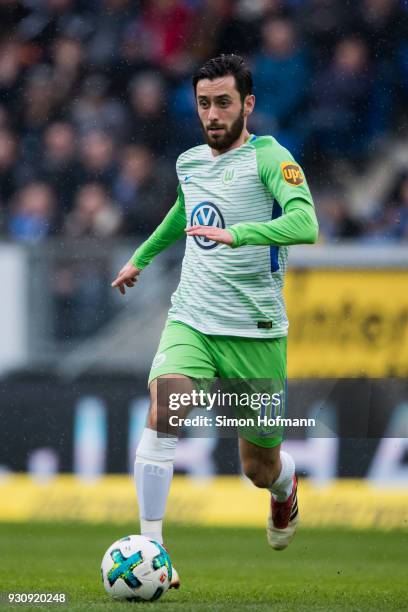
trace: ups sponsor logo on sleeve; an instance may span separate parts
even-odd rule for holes
[[[284,180],[289,184],[294,186],[298,186],[304,183],[304,177],[302,172],[299,166],[292,162],[282,162],[281,165],[281,170]]]

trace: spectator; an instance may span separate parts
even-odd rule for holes
[[[129,131],[131,135],[132,142],[137,143],[143,143],[157,153],[163,154],[165,148],[168,143],[167,139],[168,135],[168,119],[165,107],[166,85],[164,79],[158,75],[152,72],[145,72],[135,77],[130,84],[130,100],[132,115],[131,123],[129,127]]]
[[[314,141],[322,155],[332,158],[357,158],[362,154],[367,130],[369,101],[372,85],[367,47],[363,41],[354,37],[344,39],[336,45],[333,58],[329,66],[318,74],[313,84],[312,99],[311,125],[314,135]]]
[[[262,133],[274,133],[285,144],[296,150],[300,143],[293,142],[297,134],[300,135],[300,126],[298,126],[297,117],[305,102],[306,88],[309,78],[309,68],[306,52],[300,48],[292,22],[287,19],[273,18],[265,23],[262,29],[262,45],[260,53],[255,56],[253,66],[255,93],[257,99],[254,117],[256,128]]]
[[[65,218],[71,211],[79,187],[93,183],[101,184],[106,197],[113,193],[124,218],[119,230],[128,233],[151,231],[167,210],[174,195],[174,162],[180,151],[203,142],[191,82],[193,68],[213,54],[232,51],[246,55],[254,70],[257,103],[249,127],[257,133],[272,133],[302,161],[318,189],[324,187],[329,177],[338,178],[342,159],[351,171],[361,170],[371,151],[406,124],[408,91],[408,45],[406,36],[408,13],[400,0],[363,0],[354,3],[337,0],[219,0],[54,0],[28,1],[12,0],[0,3],[0,199],[3,229],[11,229],[10,220],[25,192],[23,187],[47,183],[58,205],[53,204],[52,233],[66,227]],[[404,236],[405,205],[392,198],[362,227],[370,236],[385,230],[393,240]],[[327,217],[327,239],[354,234],[357,238],[360,226],[353,229],[344,216],[354,217],[338,203],[330,202]]]
[[[38,182],[33,182],[17,192],[11,204],[9,219],[9,232],[11,237],[17,241],[36,243],[51,235],[55,228],[56,207],[54,194],[51,188],[47,184]]]
[[[22,78],[23,68],[21,60],[21,46],[16,39],[12,38],[0,45],[0,99],[10,112],[11,109],[15,112],[17,106],[22,85]]]
[[[137,146],[133,145],[126,148],[123,155],[118,177],[114,186],[114,195],[124,214],[123,230],[129,234],[142,233],[147,234],[153,231],[162,220],[176,196],[176,182],[164,163],[156,162],[147,147],[141,145]]]
[[[209,4],[215,9],[215,5],[219,5],[217,9],[218,19],[218,27],[213,28],[213,22],[217,27],[217,20],[211,17],[205,21],[207,35],[211,33],[215,38],[215,47],[214,51],[215,55],[222,53],[239,53],[246,56],[255,53],[259,47],[260,39],[260,24],[266,13],[269,16],[280,13],[282,3],[281,0],[262,0],[262,2],[253,2],[253,0],[249,0],[245,3],[234,2],[230,0],[223,0],[218,3],[217,0],[210,0]],[[211,24],[211,29],[208,28],[208,24]]]
[[[88,49],[88,56],[91,63],[99,69],[105,69],[118,61],[119,57],[119,50],[124,31],[131,20],[138,13],[135,7],[139,4],[133,0],[102,0],[94,18],[94,33],[89,42]]]
[[[115,235],[119,230],[121,219],[120,211],[114,206],[109,197],[107,192],[102,185],[95,183],[90,183],[83,186],[78,192],[74,207],[72,211],[67,217],[65,229],[66,235],[75,238],[87,236],[92,237],[104,238]]]
[[[188,43],[189,55],[193,62],[199,64],[205,62],[207,58],[217,54],[218,46],[223,43],[226,44],[230,43],[230,39],[222,35],[222,31],[225,21],[229,21],[232,16],[233,8],[231,0],[204,0],[194,13]],[[224,47],[221,52],[227,52]]]
[[[45,132],[43,139],[43,155],[39,169],[39,173],[42,179],[53,187],[57,197],[58,202],[59,226],[63,221],[62,217],[71,210],[74,197],[79,182],[81,178],[81,168],[77,160],[77,148],[76,135],[73,128],[69,123],[61,122],[51,123]]]
[[[109,81],[103,74],[93,74],[83,81],[80,94],[76,100],[74,100],[71,106],[72,110],[72,119],[81,135],[93,130],[105,131],[110,130],[114,132],[117,140],[124,136],[127,116],[123,104],[109,96]]]
[[[95,130],[83,137],[80,143],[81,173],[81,183],[98,182],[102,183],[108,189],[116,177],[116,169],[115,146],[113,140],[106,132]]]
[[[401,104],[406,104],[403,96],[406,91],[407,84],[404,60],[404,52],[407,48],[408,16],[398,0],[363,0],[357,4],[358,13],[355,25],[369,50],[371,60],[374,66],[377,77],[377,81],[371,99],[371,124],[369,128],[371,137],[381,137],[384,132],[390,129],[392,118],[391,108],[398,109],[399,98],[401,98]]]
[[[337,188],[336,190],[320,194],[316,199],[316,206],[319,219],[319,232],[321,241],[335,241],[354,238],[361,236],[363,229],[362,223],[351,214],[345,197]]]
[[[367,234],[369,238],[392,240],[408,240],[408,172],[404,171],[397,179],[391,191],[384,201],[383,205],[377,210],[369,221]]]
[[[86,36],[90,30],[89,17],[84,9],[80,9],[80,3],[75,0],[46,0],[34,2],[25,2],[31,9],[30,13],[19,25],[18,31],[24,40],[31,41],[35,47],[38,55],[37,60],[48,50],[58,36],[62,34],[70,36]]]
[[[5,1],[3,0],[0,4],[0,41],[11,34],[10,33],[16,30],[20,22],[29,13],[29,9],[26,3],[14,0]]]
[[[117,96],[117,98],[126,103],[128,102],[129,85],[131,81],[138,73],[151,71],[154,70],[154,64],[150,61],[148,52],[149,42],[146,38],[146,34],[140,26],[139,22],[134,21],[125,28],[120,46],[118,59],[111,68],[109,76],[111,84],[112,93]]]
[[[9,129],[12,123],[11,116],[11,115],[5,106],[5,105],[0,104],[0,129]]]
[[[177,131],[177,139],[170,139],[166,144],[166,150],[170,156],[176,159],[180,151],[202,144],[202,129],[200,124],[197,120],[197,114],[196,101],[193,89],[191,85],[191,76],[180,82],[173,88],[169,98],[169,110],[170,112],[169,125],[172,132]]]
[[[52,71],[50,66],[46,65],[41,65],[36,67],[29,73],[26,85],[24,89],[22,103],[22,109],[20,122],[22,135],[22,154],[25,163],[30,165],[30,167],[35,167],[40,156],[41,152],[41,139],[43,130],[45,130],[49,122],[56,118],[56,94],[52,79]]]
[[[394,209],[396,213],[396,222],[393,233],[398,240],[408,240],[408,172],[404,172],[400,177],[397,183],[394,196],[390,200],[389,208]]]
[[[71,99],[76,93],[75,89],[81,75],[83,59],[84,59],[84,51],[82,43],[77,39],[66,36],[61,36],[55,40],[53,47],[53,80],[56,93],[56,97],[58,105],[64,105],[65,101]]]
[[[237,5],[238,12],[243,18],[250,19],[261,19],[266,17],[279,16],[283,13],[283,4],[282,0],[238,0]],[[298,0],[301,4],[303,0]]]
[[[354,3],[344,2],[337,0],[309,0],[304,2],[300,2],[299,12],[296,16],[296,20],[300,27],[304,38],[310,49],[319,70],[329,61],[333,54],[335,46],[344,35],[354,32],[353,23],[356,19],[356,6],[361,3]]]
[[[0,129],[0,208],[6,209],[9,200],[16,189],[17,185],[17,178],[16,174],[18,150],[18,143],[15,135],[9,129]]]
[[[150,41],[149,50],[150,48],[149,59],[153,64],[167,70],[179,70],[183,68],[186,51],[186,45],[191,28],[193,13],[184,2],[177,0],[151,0],[146,2],[140,20],[140,27]]]
[[[406,13],[402,8],[398,0],[363,0],[357,4],[358,14],[358,20],[354,27],[359,31],[369,48],[373,59],[393,61],[395,56],[396,50],[401,41],[406,40],[406,34],[408,30],[408,22]]]

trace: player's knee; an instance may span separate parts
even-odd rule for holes
[[[273,479],[273,474],[271,474],[271,471],[265,463],[254,460],[250,460],[244,463],[243,468],[245,474],[252,482],[256,487],[261,488],[268,488],[272,485]]]
[[[156,431],[146,427],[143,432],[136,451],[136,463],[145,463],[154,464],[162,466],[172,466],[174,462],[177,441],[177,437],[159,437]]]
[[[260,461],[257,459],[248,459],[243,466],[245,476],[250,479],[255,486],[261,489],[268,489],[276,479],[277,475],[276,476],[275,462],[272,460],[264,461]]]
[[[158,428],[158,423],[164,426],[166,432],[168,425],[168,418],[169,394],[174,390],[178,393],[190,392],[192,388],[192,383],[190,378],[177,374],[165,374],[151,381],[150,386],[150,407],[147,422],[147,428],[157,430]],[[166,380],[167,384],[161,387],[162,391],[160,394],[158,390],[158,382]]]
[[[262,474],[257,474],[251,479],[253,484],[257,487],[260,488],[270,488],[272,484],[272,482],[271,478],[269,474],[264,474],[260,473]]]

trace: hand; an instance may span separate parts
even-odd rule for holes
[[[222,244],[233,245],[233,237],[228,230],[210,226],[196,225],[185,229],[187,236],[204,236],[209,239]]]
[[[125,296],[125,285],[130,288],[137,282],[137,278],[141,271],[141,270],[137,268],[129,261],[119,272],[116,278],[111,285],[114,288],[118,287],[121,294]]]

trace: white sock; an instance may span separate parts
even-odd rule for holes
[[[156,541],[160,544],[163,544],[162,527],[163,529],[163,519],[155,520],[149,520],[140,518],[140,522],[141,534],[142,535],[148,538]]]
[[[173,465],[177,438],[164,438],[158,437],[156,431],[146,428],[143,433],[137,449],[134,471],[140,518],[141,534],[149,538],[157,540],[161,544],[163,543],[162,530],[163,519],[173,473]]]
[[[277,479],[269,489],[274,498],[279,502],[283,502],[287,500],[292,491],[293,485],[293,477],[295,473],[295,464],[293,459],[289,454],[284,451],[279,452],[282,465],[281,471]]]

